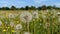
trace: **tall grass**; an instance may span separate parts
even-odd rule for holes
[[[14,11],[4,11],[2,10],[2,11],[0,11],[0,20],[2,22],[2,25],[0,25],[0,34],[60,34],[60,23],[59,20],[58,20],[60,17],[57,14],[58,13],[58,10],[49,10],[47,11],[47,10],[41,10],[41,11],[38,11],[38,14],[39,16],[38,16],[39,18],[33,18],[29,23],[25,23],[21,21],[21,20],[19,16],[20,16],[21,12],[23,12],[23,11],[18,11],[17,9],[15,12]],[[14,16],[13,16],[14,18],[9,18],[8,16],[9,16],[10,13],[13,14]],[[18,25],[16,30],[16,26],[17,24],[21,24],[22,26],[19,25],[19,26]],[[30,12],[32,14],[33,11],[27,11]],[[14,24],[11,24],[11,22]],[[0,24],[1,24],[1,23]],[[11,25],[10,24],[11,24]],[[11,27],[12,26],[12,27]]]

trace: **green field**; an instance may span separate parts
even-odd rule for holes
[[[41,11],[35,10],[0,10],[0,34],[60,34],[60,13],[59,15],[60,11],[60,10],[56,10],[52,9],[54,10],[39,10]]]

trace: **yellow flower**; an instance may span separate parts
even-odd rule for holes
[[[35,21],[35,19],[32,20]]]
[[[6,27],[9,29],[11,27]]]
[[[5,28],[3,31],[4,32],[6,32]]]
[[[16,22],[19,23],[19,21]]]
[[[5,28],[9,28],[11,27],[7,27]]]
[[[15,32],[15,30],[12,30],[12,32]]]

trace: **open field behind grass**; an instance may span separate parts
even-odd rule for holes
[[[38,11],[28,10],[29,11],[21,10],[0,10],[0,34],[60,34],[60,15],[57,14],[60,13],[60,10],[42,10]],[[20,16],[21,15],[23,16]]]

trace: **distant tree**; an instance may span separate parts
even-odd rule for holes
[[[26,5],[25,10],[28,10],[29,8],[29,6],[27,6]]]
[[[46,10],[47,9],[46,5],[43,5],[41,6],[42,10]]]
[[[54,5],[53,8],[54,9],[58,8]]]
[[[24,10],[26,8],[22,7],[21,6],[20,10]]]
[[[36,10],[36,7],[34,6],[29,7],[30,10]]]
[[[0,8],[0,10],[37,10],[35,9],[41,10],[52,9],[52,8],[55,9],[60,10],[60,7],[56,7],[54,4],[54,6],[50,6],[42,5],[43,6],[39,6],[37,9],[35,6],[29,6],[31,7],[27,6],[19,8],[14,7],[16,6],[11,6],[11,8],[7,7],[4,7]]]
[[[47,10],[48,9],[54,8],[51,6],[47,6]]]
[[[11,9],[12,10],[16,10],[16,7],[15,6],[11,6],[10,10]]]
[[[41,7],[38,7],[37,10],[41,10]]]
[[[9,10],[9,8],[7,7],[4,7],[0,8],[0,10]]]

